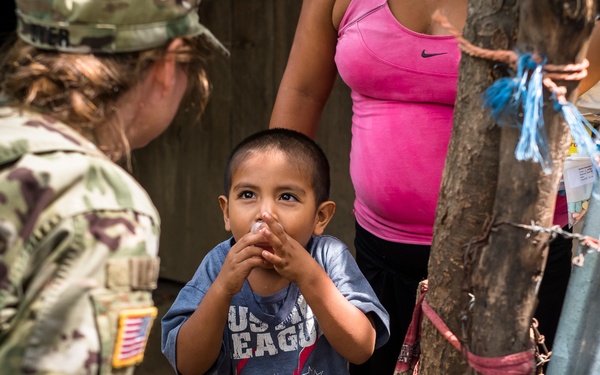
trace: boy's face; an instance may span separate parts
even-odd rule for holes
[[[244,160],[234,172],[231,179],[231,186],[228,197],[221,196],[220,201],[224,216],[226,230],[231,231],[236,241],[249,232],[253,224],[259,220],[263,212],[268,212],[280,223],[286,233],[302,245],[306,247],[317,225],[318,218],[314,192],[309,172],[300,166],[291,164],[284,153],[277,151],[270,151],[260,154],[255,154]]]

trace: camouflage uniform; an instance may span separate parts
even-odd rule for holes
[[[230,53],[199,20],[198,11],[199,0],[17,0],[18,36],[26,42],[39,48],[75,53],[87,53],[94,52],[109,53],[139,51],[163,46],[177,36],[200,36],[206,40],[220,53],[226,56]]]
[[[91,143],[67,125],[42,115],[2,108],[0,115],[0,374],[131,374],[135,364],[141,362],[156,310],[153,305],[151,292],[156,286],[159,262],[157,257],[159,216],[147,194],[131,176],[111,161]],[[16,0],[18,26],[17,33],[22,40],[38,48],[77,54],[96,53],[124,53],[160,47],[179,36],[201,36],[223,54],[229,53],[198,19],[199,0]]]
[[[92,144],[69,127],[39,115],[25,114],[21,116],[0,117],[1,138],[0,143],[0,374],[109,374],[132,373],[132,365],[140,361],[156,310],[153,306],[151,292],[156,286],[158,271],[157,251],[159,228],[158,214],[147,194],[130,175],[108,159]],[[140,349],[128,357],[125,349],[118,347],[117,335],[123,334],[130,316],[141,317],[143,325],[136,333]],[[113,358],[114,354],[125,358]]]

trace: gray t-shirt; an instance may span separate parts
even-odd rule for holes
[[[227,325],[223,335],[223,343],[219,357],[208,374],[310,375],[347,374],[347,361],[335,351],[324,335],[310,307],[294,283],[271,296],[261,296],[254,294],[246,280],[241,291],[232,298]],[[313,236],[308,246],[309,252],[328,274],[340,292],[354,305],[373,319],[377,331],[376,347],[383,345],[389,339],[389,316],[360,270],[346,245],[332,236]],[[207,254],[191,281],[184,286],[173,304],[162,320],[162,351],[176,370],[176,342],[180,327],[195,310],[218,274],[234,240],[230,239],[221,243]]]

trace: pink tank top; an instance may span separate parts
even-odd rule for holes
[[[368,231],[380,238],[394,242],[431,245],[435,213],[444,164],[451,133],[453,112],[456,95],[460,54],[457,41],[451,36],[433,36],[414,32],[401,25],[390,11],[386,0],[352,0],[340,24],[335,60],[340,75],[352,91],[353,109],[350,172],[356,195],[354,210],[357,222]]]

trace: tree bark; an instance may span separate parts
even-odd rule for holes
[[[472,57],[464,53],[461,58],[457,97],[453,121],[454,125],[443,175],[436,215],[433,240],[429,266],[429,288],[426,300],[451,330],[464,341],[468,338],[463,336],[463,324],[467,306],[470,281],[467,277],[473,259],[465,259],[465,245],[485,231],[486,224],[491,218],[497,182],[500,138],[500,131],[487,111],[482,110],[481,95],[500,73],[496,71],[494,62]],[[469,2],[467,20],[463,33],[466,39],[478,46],[489,49],[513,49],[515,41],[518,15],[515,1],[474,0]],[[419,374],[465,374],[469,367],[459,352],[451,346],[428,320],[424,318],[422,328],[422,350]]]
[[[517,161],[514,155],[519,135],[518,128],[497,128],[486,110],[482,109],[481,95],[502,71],[494,62],[462,54],[453,130],[439,196],[429,268],[429,288],[426,301],[460,340],[466,349],[480,356],[495,357],[530,349],[529,328],[536,302],[536,289],[541,277],[547,254],[548,234],[528,233],[504,223],[530,224],[532,220],[545,227],[551,227],[557,189],[570,136],[564,122],[552,108],[547,95],[544,116],[553,168],[552,174],[545,174],[537,163]],[[582,61],[584,45],[591,31],[595,14],[595,5],[592,1],[522,0],[475,0],[469,2],[467,21],[463,33],[466,39],[483,48],[497,50],[513,50],[515,46],[519,52],[537,52],[547,57],[549,63],[562,64]],[[428,319],[423,319],[419,375],[464,374],[470,371],[464,357],[446,341]],[[572,94],[577,82],[556,82],[567,85]],[[473,307],[469,311],[469,292],[475,297]]]
[[[515,228],[511,223],[529,225],[533,222],[545,228],[552,227],[557,190],[571,138],[569,129],[559,112],[555,112],[549,93],[545,90],[544,120],[551,160],[553,165],[551,174],[544,173],[539,163],[517,161],[514,155],[520,132],[518,128],[501,128],[500,163],[496,196],[493,212],[494,228],[490,233],[488,244],[481,249],[478,263],[473,271],[472,279],[475,301],[472,312],[471,349],[475,354],[488,357],[496,357],[531,349],[529,329],[537,301],[536,291],[541,281],[548,251],[549,234]],[[523,0],[520,4],[520,25],[516,46],[518,51],[535,52],[547,58],[548,63],[565,64],[582,61],[585,53],[584,47],[592,30],[595,11],[592,1],[585,1]],[[573,100],[577,82],[555,82],[569,89],[568,99]]]

